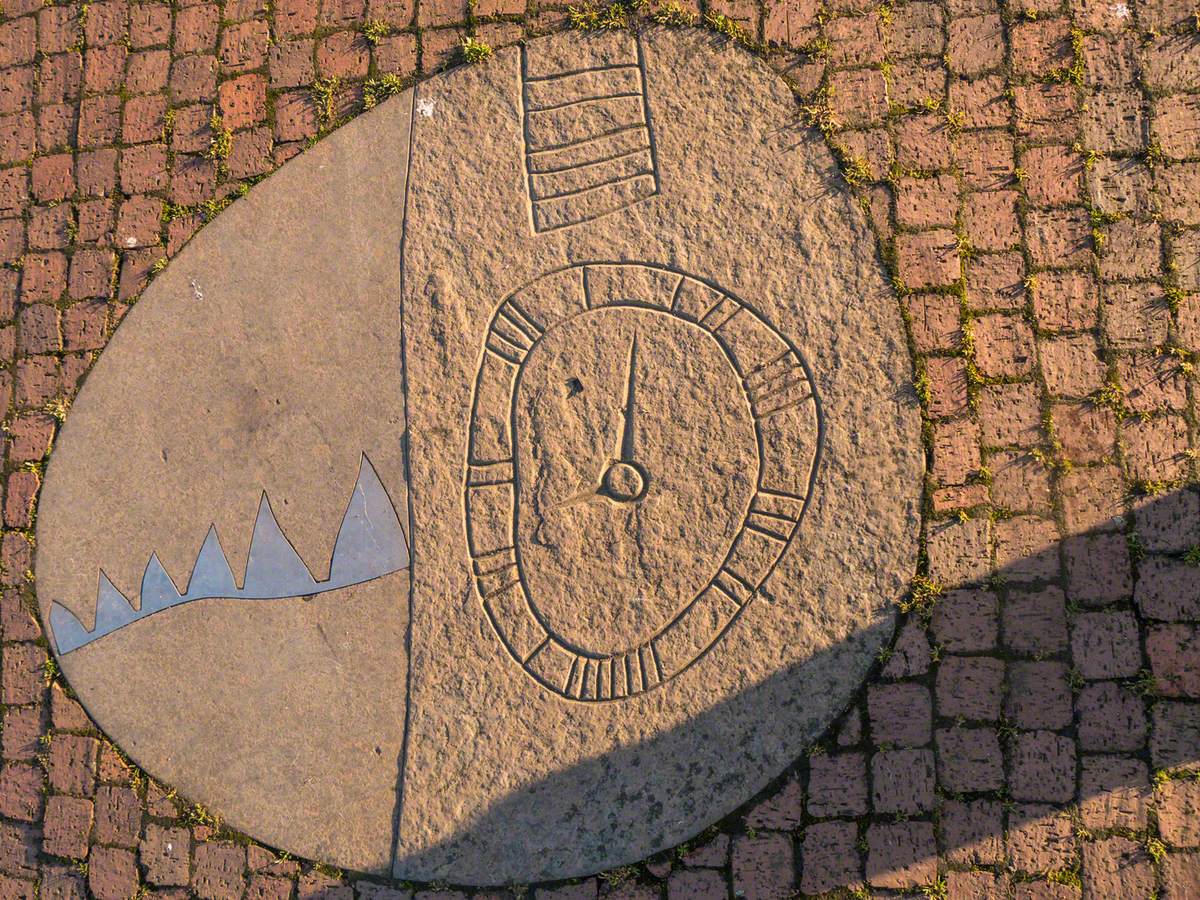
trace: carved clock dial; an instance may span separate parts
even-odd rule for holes
[[[736,374],[721,347],[706,330],[666,312],[626,305],[587,311],[550,330],[524,361],[515,392],[516,544],[525,580],[545,623],[573,650],[607,656],[645,644],[699,592],[722,561],[753,494],[758,465],[752,414]]]
[[[784,338],[747,305],[689,276],[647,264],[577,266],[543,277],[502,302],[489,326],[476,385],[466,480],[467,535],[480,597],[508,651],[544,686],[575,700],[612,700],[649,690],[690,666],[709,650],[752,599],[792,536],[808,495],[819,442],[817,403],[804,363]]]

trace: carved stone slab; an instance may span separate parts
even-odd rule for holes
[[[38,519],[38,593],[64,672],[95,719],[145,768],[263,841],[347,867],[452,883],[493,884],[574,876],[638,859],[692,835],[754,795],[828,725],[862,681],[915,564],[922,457],[903,331],[870,235],[819,137],[800,126],[789,89],[757,59],[708,35],[657,30],[545,38],[425,82],[322,141],[224,212],[165,270],[124,322],[79,395],[51,460]]]

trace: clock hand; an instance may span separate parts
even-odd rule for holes
[[[627,392],[624,410],[624,420],[618,459],[623,462],[632,462],[634,451],[634,421],[637,345],[637,337],[636,332],[630,344],[627,378]]]

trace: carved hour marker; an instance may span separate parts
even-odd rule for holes
[[[565,699],[585,703],[613,702],[658,688],[705,659],[753,600],[797,529],[806,499],[762,478],[792,465],[774,458],[791,451],[798,433],[814,446],[818,440],[816,418],[777,416],[811,397],[811,384],[800,356],[767,321],[733,296],[684,273],[648,264],[590,263],[555,272],[521,288],[497,306],[486,334],[464,474],[467,526],[475,585],[503,645],[534,680]],[[595,550],[629,542],[624,528],[632,515],[647,529],[668,528],[703,561],[682,597],[662,597],[661,583],[684,574],[676,564],[667,579],[634,558],[627,563]],[[727,497],[727,502],[708,503],[712,520],[658,520],[678,503],[701,504],[699,494]],[[540,297],[561,295],[572,299],[535,306],[556,311],[544,326],[525,310]],[[477,449],[498,444],[509,449],[502,457],[479,457]]]

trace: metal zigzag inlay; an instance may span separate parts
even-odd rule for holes
[[[242,587],[238,588],[214,525],[209,530],[193,566],[186,591],[182,595],[154,552],[145,567],[141,584],[139,608],[135,610],[127,597],[100,570],[94,624],[90,632],[71,611],[55,601],[51,604],[50,625],[59,654],[65,654],[146,617],[195,600],[216,599],[268,600],[313,595],[365,582],[408,568],[410,559],[408,545],[392,501],[365,453],[361,460],[359,474],[336,539],[328,579],[319,583],[283,533],[276,519],[265,490],[262,494],[250,544]]]

